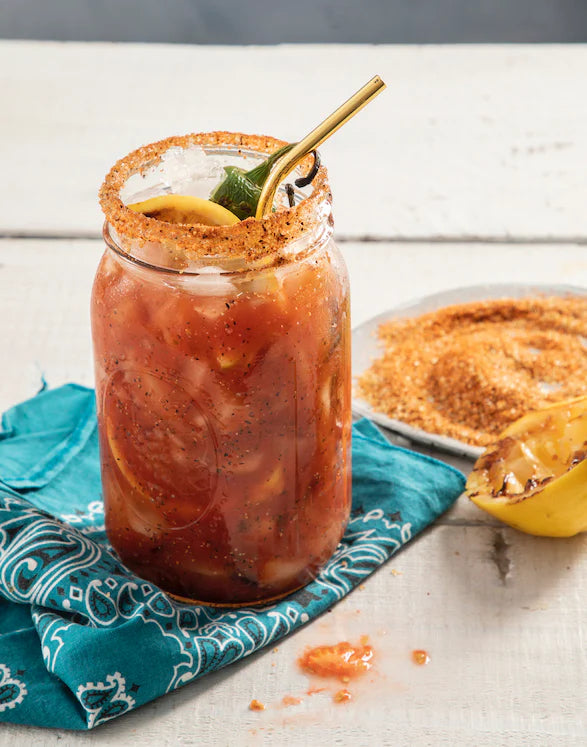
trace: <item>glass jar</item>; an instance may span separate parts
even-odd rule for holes
[[[350,328],[348,279],[344,262],[332,240],[331,200],[325,171],[322,167],[310,187],[297,194],[295,207],[281,205],[264,220],[248,219],[232,226],[172,225],[131,211],[126,205],[165,190],[208,195],[224,164],[250,162],[283,144],[274,139],[226,133],[213,133],[169,139],[135,151],[113,167],[101,190],[106,250],[96,274],[92,297],[92,322],[102,477],[108,538],[126,566],[181,599],[223,605],[256,603],[283,596],[313,579],[339,543],[350,512]]]

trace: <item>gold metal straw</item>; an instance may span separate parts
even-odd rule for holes
[[[306,155],[318,147],[381,92],[386,86],[379,76],[375,76],[322,122],[276,162],[264,185],[257,205],[256,218],[260,219],[267,213],[271,211],[278,186]]]

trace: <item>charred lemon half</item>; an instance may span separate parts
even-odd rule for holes
[[[470,499],[478,506],[505,523],[529,534],[554,537],[568,537],[587,530],[587,395],[530,413],[508,426],[478,460],[467,482],[466,491]]]

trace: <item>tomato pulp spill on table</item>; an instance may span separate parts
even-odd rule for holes
[[[416,665],[420,666],[424,666],[430,662],[430,657],[427,651],[422,649],[416,649],[412,651],[412,660]]]
[[[335,693],[333,698],[334,702],[339,703],[344,703],[352,701],[352,695],[348,689],[344,688]]]
[[[287,695],[282,698],[282,704],[286,707],[298,705],[302,703],[302,699],[301,698],[289,695]]]
[[[336,679],[345,684],[367,673],[373,667],[373,649],[368,640],[368,636],[362,636],[359,643],[355,644],[345,641],[332,645],[323,645],[307,649],[298,659],[298,664],[304,673],[325,679]],[[350,692],[345,688],[336,692],[333,698],[335,703],[341,703],[350,701],[352,697]],[[312,687],[308,691],[308,695],[313,694],[325,689]]]

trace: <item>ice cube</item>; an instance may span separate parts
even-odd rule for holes
[[[141,173],[132,174],[121,190],[120,197],[125,204],[130,204],[148,199],[161,194],[170,193],[191,195],[207,199],[211,191],[225,177],[224,166],[227,162],[226,156],[207,154],[201,146],[195,145],[186,148],[173,146],[162,154],[160,161]]]

